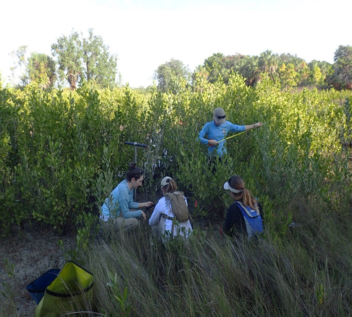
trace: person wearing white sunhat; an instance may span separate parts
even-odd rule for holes
[[[240,176],[236,175],[224,183],[224,189],[229,191],[231,198],[235,201],[230,206],[227,213],[225,222],[222,231],[229,236],[233,236],[240,237],[241,235],[245,235],[249,238],[255,236],[263,231],[263,221],[264,217],[261,205],[259,204],[257,200],[245,186],[244,182]]]
[[[170,200],[167,196],[167,193],[172,193],[177,191],[177,184],[171,177],[167,176],[162,179],[161,183],[161,187],[164,197],[161,198],[156,205],[152,214],[149,220],[149,225],[152,226],[152,233],[153,237],[157,237],[162,239],[163,243],[167,242],[172,238],[176,236],[181,236],[185,238],[188,238],[192,232],[192,228],[190,220],[183,222],[175,222],[174,218],[175,216],[172,209]],[[185,196],[183,198],[187,206],[187,200]]]
[[[224,140],[229,132],[241,132],[249,130],[254,128],[258,128],[262,126],[262,122],[258,122],[250,125],[237,125],[230,122],[226,120],[226,116],[225,112],[223,108],[216,108],[213,112],[213,120],[205,124],[202,129],[199,133],[199,139],[202,144],[208,144],[208,155],[211,157],[215,155],[221,159],[222,156],[227,153],[225,146],[226,139]]]

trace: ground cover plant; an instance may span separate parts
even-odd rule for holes
[[[159,244],[150,245],[148,228],[130,236],[112,236],[108,243],[102,242],[93,246],[86,255],[86,264],[94,272],[97,283],[95,292],[97,309],[108,316],[130,315],[135,316],[316,316],[347,316],[351,314],[351,260],[348,255],[351,251],[350,236],[350,217],[342,219],[326,210],[306,214],[307,210],[298,209],[298,219],[306,221],[304,227],[290,230],[280,244],[269,234],[257,244],[246,241],[233,241],[209,232],[205,237],[199,227],[187,245],[174,243],[166,248]]]
[[[96,90],[85,84],[76,91],[42,91],[33,84],[19,90],[4,88],[0,90],[0,202],[3,211],[0,215],[1,235],[7,235],[12,224],[22,225],[27,222],[40,221],[60,231],[77,230],[77,251],[69,253],[95,274],[97,280],[95,305],[101,314],[114,315],[222,315],[308,316],[315,315],[350,315],[351,231],[351,182],[349,148],[342,146],[351,142],[351,92],[308,90],[295,93],[282,91],[280,85],[264,78],[255,88],[246,86],[243,77],[233,74],[226,85],[220,80],[212,84],[200,81],[191,86],[179,82],[177,91],[162,93],[153,88],[148,95],[135,92],[128,88]],[[173,176],[187,196],[196,222],[195,234],[188,245],[172,244],[170,250],[150,241],[149,227],[143,225],[138,233],[130,235],[103,234],[103,240],[94,240],[99,209],[104,199],[124,176],[128,163],[134,159],[134,148],[124,145],[125,140],[147,144],[146,151],[138,150],[138,162],[146,171],[144,194],[154,199],[160,179],[167,174]],[[265,234],[258,244],[234,241],[213,233],[219,229],[205,230],[200,224],[212,213],[222,218],[230,201],[221,185],[233,174],[239,174],[262,204],[265,214]],[[263,128],[233,138],[227,142],[229,157],[227,165],[217,164],[214,175],[208,165],[206,148],[195,140],[204,123],[212,119],[212,110],[217,107],[224,107],[229,121],[240,124],[262,121]],[[292,222],[301,224],[299,228],[289,228]]]

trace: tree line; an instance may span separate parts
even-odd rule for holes
[[[240,73],[245,79],[247,86],[254,86],[262,81],[264,74],[274,81],[280,81],[282,88],[286,89],[297,86],[319,86],[327,88],[332,87],[338,90],[345,89],[352,89],[352,46],[341,46],[335,51],[333,64],[323,61],[312,60],[309,64],[303,59],[295,55],[287,54],[275,54],[269,50],[262,53],[258,56],[253,56],[238,54],[226,56],[221,53],[217,53],[208,58],[191,73],[185,65],[181,61],[173,60],[160,65],[155,73],[155,77],[158,81],[158,88],[163,91],[169,90],[174,88],[176,82],[182,80],[189,82],[194,86],[203,81],[207,81],[213,83],[220,79],[227,85],[232,73]]]
[[[196,88],[203,81],[213,83],[219,79],[228,84],[231,73],[240,73],[248,86],[254,86],[262,81],[264,73],[273,80],[280,82],[283,89],[299,86],[318,86],[326,88],[333,87],[338,90],[345,89],[352,89],[352,47],[340,45],[334,54],[334,63],[314,60],[308,63],[303,59],[293,54],[274,54],[270,49],[256,56],[238,54],[226,56],[221,53],[216,53],[206,59],[202,65],[197,66],[193,74],[181,60],[173,59],[160,65],[154,72],[154,78],[157,82],[159,90],[163,92],[170,90],[175,92],[179,90],[181,86],[190,85]],[[34,81],[44,89],[52,87],[57,83],[67,83],[72,90],[76,89],[81,82],[88,81],[100,88],[113,87],[118,83],[117,56],[109,53],[109,47],[105,45],[101,36],[95,35],[90,28],[86,38],[80,33],[72,31],[70,35],[58,38],[56,43],[52,44],[51,49],[52,56],[35,52],[26,58],[27,46],[22,46],[11,54],[17,62],[11,69],[14,75],[20,69],[24,70],[20,76],[20,82],[18,86],[23,87]],[[2,82],[0,73],[0,84]]]

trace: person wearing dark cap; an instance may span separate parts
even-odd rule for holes
[[[240,132],[249,130],[255,128],[261,127],[263,123],[259,122],[249,125],[237,125],[230,122],[226,120],[226,115],[224,109],[220,108],[216,108],[213,112],[213,121],[209,122],[204,125],[202,129],[199,133],[199,139],[202,144],[209,144],[208,153],[211,157],[215,155],[221,158],[225,154],[227,153],[225,146],[224,147],[226,135],[230,132]]]
[[[243,234],[249,238],[257,235],[259,233],[263,232],[263,219],[264,219],[261,205],[257,201],[245,186],[244,182],[240,176],[236,175],[228,180],[224,185],[224,189],[229,191],[231,198],[235,201],[229,207],[223,227],[222,231],[227,235],[239,237]]]
[[[136,163],[131,163],[129,167],[129,171],[127,172],[126,179],[119,183],[106,200],[101,209],[101,218],[104,222],[111,221],[116,225],[118,230],[123,227],[127,230],[131,229],[137,226],[139,222],[137,218],[142,218],[146,221],[146,214],[141,210],[130,210],[146,207],[153,205],[153,202],[138,203],[133,201],[133,189],[136,189],[142,185],[143,177],[144,177],[142,169],[136,166]]]
[[[170,201],[166,194],[177,191],[177,184],[171,177],[167,176],[162,179],[161,183],[161,187],[164,197],[161,198],[156,205],[152,214],[149,220],[149,224],[152,228],[152,236],[162,239],[163,243],[168,242],[168,240],[176,236],[181,236],[187,239],[192,232],[192,228],[190,220],[183,222],[175,224],[174,219],[175,215],[173,212]],[[184,195],[183,198],[187,204],[187,200]]]

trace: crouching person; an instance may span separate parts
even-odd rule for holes
[[[177,236],[188,238],[192,232],[191,219],[187,205],[187,200],[183,193],[177,190],[177,184],[171,177],[165,176],[161,182],[161,188],[164,196],[158,202],[149,220],[149,225],[152,226],[152,236],[161,238],[164,244],[170,240]]]
[[[131,163],[129,167],[129,171],[127,172],[126,179],[121,182],[117,186],[106,200],[102,207],[102,211],[101,218],[104,222],[103,223],[111,222],[115,225],[117,230],[123,229],[128,230],[138,226],[140,217],[146,220],[146,214],[138,208],[148,207],[154,203],[150,202],[139,203],[133,201],[133,189],[136,189],[142,185],[143,177],[143,172],[140,168],[136,166],[136,163]]]
[[[250,238],[258,234],[263,232],[263,219],[264,219],[261,205],[257,201],[252,195],[250,191],[246,188],[244,182],[240,176],[236,175],[228,180],[224,185],[224,189],[229,191],[231,198],[235,201],[230,206],[227,213],[225,222],[223,226],[223,231],[225,234],[239,238],[244,235]]]

